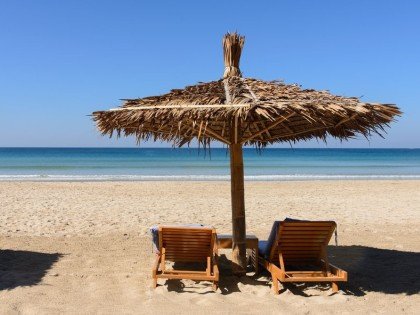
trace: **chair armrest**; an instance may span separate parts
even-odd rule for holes
[[[152,273],[152,277],[155,277],[158,272],[159,266],[161,259],[161,254],[156,254],[156,258],[153,266]]]
[[[212,260],[213,264],[212,268],[213,266],[213,273],[217,278],[219,275],[218,258],[219,258],[217,253],[213,255],[213,259]]]

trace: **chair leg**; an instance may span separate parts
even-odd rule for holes
[[[253,250],[253,259],[255,272],[255,276],[258,276],[259,272],[259,268],[258,255],[258,248],[257,248]]]
[[[157,277],[153,278],[153,281],[152,288],[156,288],[157,286],[157,278],[155,278]]]
[[[279,281],[276,276],[272,274],[272,285],[273,293],[276,295],[280,294],[279,293]]]
[[[338,292],[338,284],[336,282],[332,282],[332,290],[334,293]]]

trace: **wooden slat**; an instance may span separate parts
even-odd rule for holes
[[[322,235],[318,235],[312,236],[314,235],[294,234],[296,235],[282,235],[280,241],[280,242],[289,241],[287,240],[294,241],[302,241],[319,240],[324,240],[325,238],[326,237]]]
[[[175,240],[184,239],[188,240],[191,239],[201,240],[210,242],[210,236],[204,236],[198,235],[194,236],[178,235],[166,235],[162,238],[165,239],[171,239]]]
[[[317,226],[313,227],[305,226],[285,226],[283,231],[285,232],[290,231],[296,231],[294,230],[303,231],[329,231],[331,230],[331,226]]]
[[[194,257],[190,258],[186,257],[177,257],[175,258],[174,257],[166,259],[166,261],[177,262],[177,263],[179,262],[188,263],[186,262],[193,263],[197,263],[197,262],[205,264],[204,263],[206,262],[206,258],[201,259],[201,258]]]
[[[193,238],[189,239],[184,238],[176,239],[167,239],[167,238],[163,240],[163,241],[169,244],[184,244],[182,243],[189,244],[193,244],[191,243],[199,244],[203,246],[208,245],[210,245],[210,240],[194,239]]]
[[[163,242],[168,244],[172,244],[176,245],[177,244],[181,244],[185,243],[187,244],[192,243],[199,244],[203,246],[210,245],[210,241],[208,240],[194,239],[190,239],[183,238],[179,239],[164,239]]]
[[[203,248],[210,248],[210,244],[207,243],[205,244],[197,242],[185,243],[177,243],[163,242],[163,247],[168,248],[176,248],[180,247],[189,248],[189,247],[196,248],[196,247]]]
[[[172,237],[168,238],[169,237],[163,239],[163,241],[165,241],[169,243],[176,243],[183,242],[187,243],[191,242],[203,244],[210,244],[211,242],[212,241],[208,238],[199,238],[201,237],[196,238],[176,237]]]
[[[202,245],[204,244],[196,243],[184,244],[186,243],[179,244],[175,243],[172,243],[168,244],[164,244],[164,246],[162,246],[168,250],[176,251],[179,249],[183,249],[194,250],[196,249],[201,250],[205,250],[209,251],[211,247],[210,248],[210,244]]]
[[[211,243],[206,241],[207,242],[200,241],[202,240],[187,239],[183,238],[178,241],[165,239],[162,243],[164,244],[168,244],[170,246],[179,246],[191,244],[192,245],[199,245],[203,247],[210,247]]]
[[[171,248],[166,251],[166,254],[171,253],[184,253],[199,254],[204,253],[208,254],[212,252],[211,251],[210,248],[198,249],[199,250],[188,248],[181,248],[179,249],[175,248]]]
[[[175,237],[192,238],[196,237],[199,238],[208,238],[208,240],[211,236],[211,233],[210,235],[208,234],[199,233],[193,234],[188,234],[172,232],[170,233],[164,233],[164,238],[167,237]]]
[[[285,227],[292,226],[312,227],[321,226],[336,226],[335,222],[331,221],[320,221],[302,222],[283,222],[285,221],[281,222],[281,225]]]
[[[194,235],[178,235],[174,234],[176,235],[165,235],[164,234],[163,239],[171,239],[175,241],[179,239],[184,239],[182,238],[189,239],[194,239],[202,241],[206,241],[210,242],[210,236]]]
[[[216,277],[214,276],[199,275],[187,274],[159,274],[155,277],[159,278],[172,279],[189,279],[193,280],[210,281],[216,280]]]
[[[285,277],[284,282],[328,282],[347,281],[342,278],[343,277],[333,276],[330,277],[326,276],[316,276],[312,277],[308,276],[308,277],[303,276],[301,277],[296,277],[286,278]]]
[[[198,257],[209,256],[210,252],[208,251],[197,252],[193,251],[183,251],[175,252],[177,251],[172,251],[168,253],[167,252],[167,257],[172,256],[170,257],[177,256],[183,256]]]
[[[175,258],[178,257],[200,257],[200,258],[204,257],[204,258],[208,257],[208,253],[197,253],[197,254],[189,252],[185,252],[175,253],[173,252],[169,254],[165,257],[169,259],[169,257]]]
[[[211,236],[206,236],[198,235],[194,236],[176,235],[167,235],[163,237],[164,240],[168,239],[169,240],[175,240],[175,241],[180,239],[193,240],[197,240],[210,242],[211,240]]]
[[[193,240],[187,241],[184,240],[179,242],[163,240],[163,246],[166,247],[171,247],[186,246],[191,245],[191,246],[210,247],[211,244],[208,242],[202,242]]]
[[[328,236],[330,233],[330,231],[328,230],[317,231],[301,230],[291,230],[287,231],[284,231],[284,232],[281,237],[282,238],[289,238],[293,237],[298,238],[299,235],[302,235],[306,237],[309,236],[313,236],[318,237],[316,236],[322,237],[320,236],[324,237]]]
[[[188,236],[189,235],[198,235],[207,236],[211,236],[211,232],[204,230],[198,230],[188,231],[188,232],[185,230],[163,230],[164,235],[172,235],[170,234],[184,235]]]
[[[206,260],[208,255],[192,255],[184,253],[185,254],[178,254],[174,255],[172,254],[167,256],[166,259],[168,260],[175,259],[177,260],[183,258],[193,259]]]
[[[187,248],[180,248],[174,249],[176,248],[171,248],[166,251],[167,256],[168,255],[171,253],[185,253],[183,252],[190,253],[199,254],[203,253],[208,254],[210,253],[210,249],[204,248],[205,249]]]
[[[208,252],[194,253],[196,252],[187,251],[185,252],[169,252],[171,253],[167,254],[167,257],[187,257],[206,257],[210,254]]]
[[[199,248],[193,247],[195,248],[182,247],[178,247],[180,248],[172,248],[168,249],[166,253],[175,253],[179,252],[180,253],[184,252],[199,253],[211,253],[211,249],[209,248]]]
[[[285,228],[324,228],[330,228],[334,226],[334,224],[328,223],[317,223],[312,225],[305,223],[283,223],[285,224],[279,223]]]
[[[183,252],[173,252],[167,253],[166,257],[201,257],[205,257],[209,256],[209,252],[197,252],[185,251]]]
[[[161,274],[192,274],[203,275],[207,275],[205,271],[198,271],[182,270],[178,270],[174,269],[172,270],[168,270]]]
[[[297,270],[295,271],[288,271],[287,270],[286,275],[291,276],[297,276],[318,275],[324,276],[325,275],[325,271],[318,270],[310,271],[303,271]],[[330,273],[327,274],[333,276],[335,275],[331,273]]]
[[[164,259],[168,260],[177,261],[178,259],[185,258],[202,261],[205,260],[209,256],[205,254],[203,255],[190,255],[185,253],[183,254],[173,254],[166,256],[166,258]]]
[[[187,234],[193,233],[198,231],[199,232],[206,232],[210,234],[211,234],[213,229],[212,228],[204,227],[198,227],[180,226],[173,227],[167,226],[162,226],[162,230],[165,232],[170,231],[179,231],[183,232]]]
[[[200,262],[204,262],[203,263],[207,260],[207,256],[206,255],[200,256],[181,255],[180,255],[171,255],[167,257],[166,256],[166,261],[172,261],[176,262],[183,261]]]
[[[282,234],[282,238],[283,237],[291,235],[302,235],[325,236],[329,234],[329,230],[316,231],[310,230],[287,230],[289,231],[284,231],[284,234]]]
[[[189,243],[169,243],[163,242],[163,247],[168,248],[190,248],[192,249],[197,248],[210,250],[210,244],[203,244],[195,242]]]
[[[211,243],[209,242],[203,242],[196,240],[182,240],[178,242],[176,241],[169,240],[165,240],[161,243],[168,245],[166,247],[170,246],[172,247],[188,245],[193,245],[203,247],[210,247]]]
[[[167,252],[167,255],[185,255],[187,254],[191,256],[208,256],[210,253],[210,251],[199,251],[201,252],[188,250],[177,251],[174,250]]]
[[[171,232],[180,232],[184,233],[189,234],[197,232],[201,232],[211,234],[213,230],[213,229],[201,227],[164,227],[163,225],[162,230],[164,233]]]

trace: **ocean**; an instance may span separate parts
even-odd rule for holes
[[[226,149],[216,148],[209,152],[193,149],[150,148],[0,148],[0,181],[30,180],[35,181],[111,181],[122,180],[126,181],[147,180],[229,180],[229,154]],[[277,181],[300,180],[365,179],[420,179],[420,149],[265,149],[260,152],[248,147],[244,152],[245,180]]]

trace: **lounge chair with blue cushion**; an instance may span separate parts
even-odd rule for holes
[[[347,281],[347,272],[342,270],[328,262],[327,251],[327,246],[336,227],[336,223],[332,221],[308,221],[287,220],[283,221],[275,221],[269,237],[267,241],[260,241],[259,246],[259,262],[271,273],[274,293],[278,295],[279,291],[278,281],[283,283],[290,282],[331,282],[333,292],[338,292],[338,287],[337,282]]]
[[[214,228],[198,226],[161,226],[152,228],[153,241],[157,243],[155,247],[156,257],[155,263],[152,271],[153,287],[157,287],[157,278],[174,279],[188,279],[200,281],[209,281],[213,282],[213,290],[217,289],[219,278],[216,231]],[[195,263],[202,264],[206,270],[179,270],[167,268],[166,262],[183,263]]]

